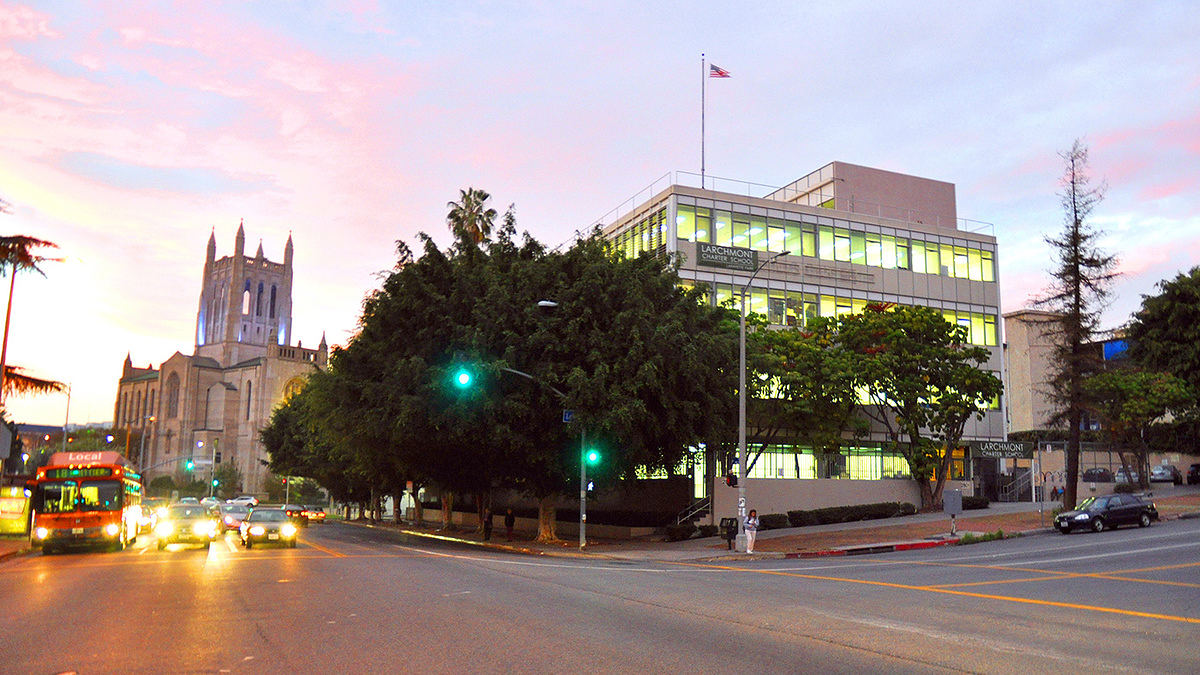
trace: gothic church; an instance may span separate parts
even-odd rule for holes
[[[293,243],[289,234],[282,264],[265,258],[261,243],[254,257],[246,256],[244,227],[239,224],[233,255],[217,259],[215,231],[208,243],[195,330],[195,354],[175,353],[158,367],[136,368],[128,355],[120,378],[114,413],[114,428],[126,430],[126,454],[139,465],[147,481],[164,473],[186,481],[186,462],[193,459],[196,480],[208,480],[209,471],[232,461],[243,476],[241,486],[224,486],[239,494],[265,494],[266,455],[258,436],[277,404],[300,388],[308,374],[327,365],[328,350],[324,335],[316,350],[290,345],[291,332]]]

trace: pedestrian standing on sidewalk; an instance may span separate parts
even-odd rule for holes
[[[506,531],[507,540],[511,542],[513,538],[513,530],[515,523],[515,516],[512,509],[508,507],[504,519],[504,523]]]
[[[489,508],[485,513],[485,517],[483,525],[483,537],[484,541],[490,540],[493,528],[493,513]]]
[[[744,527],[747,539],[747,553],[753,553],[754,544],[759,525],[759,521],[755,509],[751,509],[745,521]]]

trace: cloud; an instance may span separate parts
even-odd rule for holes
[[[50,28],[50,20],[48,16],[25,6],[0,6],[0,39],[22,39],[29,40],[41,37],[60,37],[59,33]]]

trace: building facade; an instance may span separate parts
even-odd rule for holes
[[[192,460],[196,478],[204,480],[225,462],[235,465],[243,478],[237,492],[263,494],[267,455],[258,436],[277,404],[301,387],[308,374],[327,365],[328,348],[323,335],[316,350],[289,344],[291,333],[293,243],[289,235],[282,264],[266,259],[260,242],[256,255],[246,256],[244,226],[238,225],[233,255],[217,259],[215,232],[208,243],[195,330],[195,345],[192,355],[176,352],[158,367],[136,368],[128,355],[124,363],[114,407],[114,428],[125,429],[129,440],[128,455],[136,461],[148,480],[163,473],[185,479],[187,461]]]
[[[971,343],[989,348],[992,356],[984,367],[1000,377],[1004,369],[999,334],[1000,300],[996,237],[983,231],[991,226],[957,219],[954,184],[839,162],[833,162],[779,190],[739,183],[721,190],[683,185],[678,174],[660,188],[651,186],[648,197],[601,226],[616,248],[631,256],[647,251],[659,256],[678,255],[684,285],[706,284],[713,305],[737,300],[745,288],[747,310],[764,315],[773,326],[803,326],[809,318],[862,311],[869,302],[927,306],[941,311],[949,322],[965,327]],[[904,459],[887,451],[882,429],[874,429],[867,439],[848,441],[834,462],[820,462],[809,447],[784,443],[766,447],[747,472],[759,513],[873,501],[913,501],[917,493]],[[712,495],[717,515],[731,515],[736,491],[717,487],[724,469],[698,458],[690,467],[696,499]],[[969,421],[963,440],[1004,440],[1003,398],[982,419]],[[971,490],[971,460],[964,452],[955,460],[952,478]],[[765,266],[748,286],[755,267],[773,253],[788,253]]]

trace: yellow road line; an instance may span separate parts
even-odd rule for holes
[[[1193,624],[1200,624],[1200,618],[1194,618],[1091,605],[978,593],[948,589],[858,579],[796,573],[772,570],[760,570],[727,566],[698,564],[694,563],[673,563],[671,564],[762,574],[826,581],[849,583],[941,594],[996,600],[1033,605],[1055,607],[1179,622]]]
[[[347,557],[346,554],[321,546],[310,541],[303,541],[304,545],[314,548],[317,550],[336,557]]]

